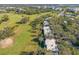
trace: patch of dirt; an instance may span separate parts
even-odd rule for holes
[[[13,42],[13,38],[7,38],[5,39],[0,41],[0,48],[7,48],[11,46],[12,46],[14,41]]]

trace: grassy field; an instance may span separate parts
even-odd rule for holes
[[[37,17],[41,15],[44,15],[48,13],[37,14],[33,15],[30,15],[21,14],[9,13],[2,13],[4,14],[0,14],[0,18],[5,14],[7,14],[9,16],[10,20],[8,20],[8,21],[5,25],[4,23],[0,24],[0,30],[4,28],[6,24],[6,26],[12,26],[16,25],[16,22],[20,20],[22,16],[29,16],[30,20],[27,24],[22,24],[20,25],[15,29],[16,33],[13,37],[14,38],[14,42],[13,46],[12,46],[8,48],[2,49],[4,48],[0,48],[0,54],[4,55],[8,54],[6,55],[12,55],[17,54],[15,55],[20,54],[23,52],[27,52],[36,51],[39,46],[38,45],[36,42],[32,41],[33,37],[31,35],[33,34],[29,31],[32,30],[31,26],[28,24],[35,19]],[[38,33],[39,32],[35,33],[38,34]]]

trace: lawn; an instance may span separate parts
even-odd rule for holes
[[[37,43],[31,40],[34,38],[30,35],[33,34],[29,31],[32,30],[31,26],[28,24],[35,19],[37,17],[41,15],[48,14],[46,13],[39,14],[31,15],[20,14],[10,13],[2,13],[4,14],[0,14],[0,18],[3,16],[1,15],[7,14],[8,14],[8,15],[10,19],[7,23],[7,24],[2,24],[4,23],[0,24],[0,29],[4,28],[6,26],[4,25],[8,26],[12,26],[16,25],[16,22],[19,21],[22,16],[29,16],[30,20],[27,24],[22,24],[17,27],[14,31],[16,31],[16,34],[12,37],[14,37],[14,43],[12,47],[6,48],[2,49],[4,48],[0,48],[0,54],[3,55],[12,55],[17,54],[15,55],[20,54],[23,52],[29,52],[37,50],[38,46],[39,47]],[[38,33],[39,32],[35,33],[38,34]]]

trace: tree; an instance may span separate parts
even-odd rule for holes
[[[9,19],[8,15],[4,15],[1,19],[2,22],[5,22],[9,20]]]
[[[14,34],[13,30],[9,27],[7,27],[2,30],[0,30],[0,40],[3,39],[4,39],[13,35]]]
[[[16,23],[20,24],[24,24],[28,22],[29,20],[29,18],[27,17],[22,17],[22,19],[18,22]]]
[[[46,54],[46,50],[43,48],[38,48],[36,52],[34,53],[37,55],[45,55]]]

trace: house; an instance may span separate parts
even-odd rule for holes
[[[48,18],[46,18],[43,24],[44,38],[45,36],[45,43],[47,50],[51,50],[51,51],[56,53],[57,54],[58,54],[58,50],[57,46],[56,41],[53,37],[52,30],[50,28],[48,20],[50,17]]]

